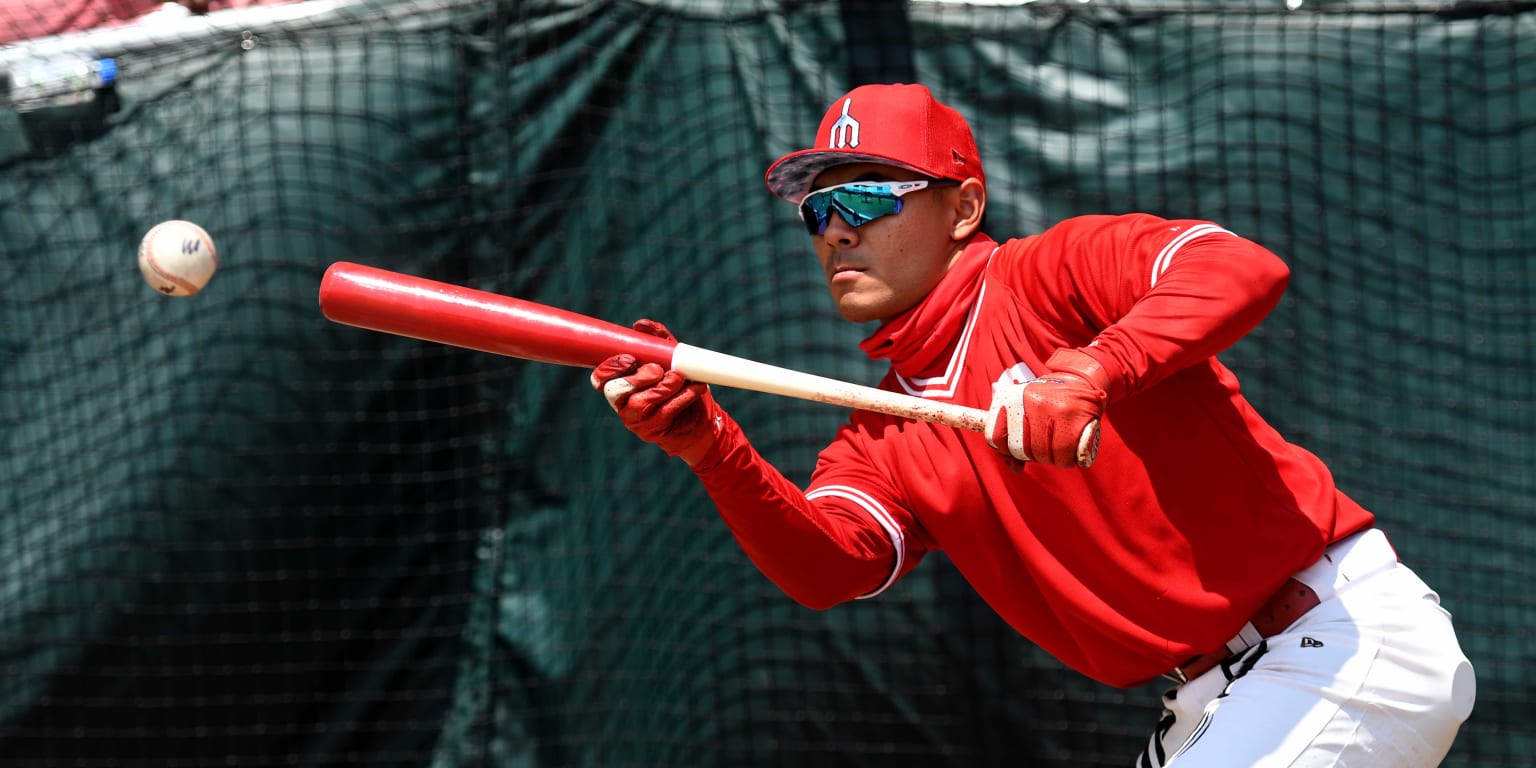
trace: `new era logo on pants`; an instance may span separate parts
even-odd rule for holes
[[[1300,643],[1300,647],[1305,648],[1317,648],[1324,647],[1324,643],[1311,637],[1303,637]]]

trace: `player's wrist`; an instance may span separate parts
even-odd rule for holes
[[[1097,357],[1079,349],[1064,348],[1056,351],[1046,362],[1046,368],[1057,377],[1072,376],[1094,387],[1109,396],[1113,377],[1103,361]]]
[[[706,425],[708,432],[701,432],[685,445],[681,446],[674,454],[692,468],[696,468],[705,462],[719,442],[719,425],[724,417],[715,412],[709,416],[711,423]]]
[[[677,454],[696,474],[703,474],[721,465],[738,442],[745,442],[745,437],[737,423],[716,404],[709,411],[709,434],[689,446],[688,450]]]

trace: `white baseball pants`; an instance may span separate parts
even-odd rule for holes
[[[1383,533],[1370,529],[1331,546],[1319,563],[1296,575],[1316,592],[1322,601],[1293,625],[1204,674],[1163,694],[1164,716],[1136,767],[1150,768],[1434,768],[1444,759],[1460,726],[1472,710],[1476,688],[1473,669],[1458,644],[1449,613],[1440,606],[1438,595],[1406,566],[1401,565]]]

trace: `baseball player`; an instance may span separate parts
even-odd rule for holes
[[[861,86],[835,101],[822,121],[813,147],[786,155],[767,169],[767,186],[798,210],[842,318],[879,324],[860,348],[890,366],[881,388],[988,410],[984,435],[871,412],[855,411],[822,453],[803,491],[765,460],[702,383],[622,354],[600,363],[591,378],[630,430],[691,466],[746,554],[769,579],[803,605],[819,610],[886,591],[929,552],[944,551],[977,592],[1017,631],[1080,673],[1109,686],[1132,687],[1167,678],[1162,717],[1134,765],[1203,768],[1322,766],[1413,768],[1439,765],[1474,703],[1475,677],[1437,595],[1398,556],[1370,512],[1343,493],[1319,458],[1282,438],[1244,399],[1234,374],[1215,358],[1271,312],[1288,282],[1288,268],[1270,251],[1211,222],[1128,214],[1073,217],[1032,236],[998,242],[979,230],[988,197],[983,169],[968,123],[921,85]],[[665,338],[665,327],[644,319],[635,328]]]

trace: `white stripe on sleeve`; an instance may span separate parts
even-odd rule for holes
[[[902,571],[905,558],[905,544],[904,533],[891,514],[875,499],[863,491],[849,486],[834,485],[817,488],[807,493],[805,497],[809,500],[825,497],[837,497],[851,501],[866,511],[885,531],[889,537],[895,551],[895,561],[891,572],[883,584],[874,590],[856,599],[866,599],[876,596],[890,587]]]
[[[1191,228],[1168,243],[1159,254],[1155,260],[1152,269],[1149,288],[1155,286],[1159,278],[1168,268],[1175,254],[1185,245],[1193,240],[1206,235],[1222,233],[1230,235],[1230,231],[1212,224],[1204,224]]]

